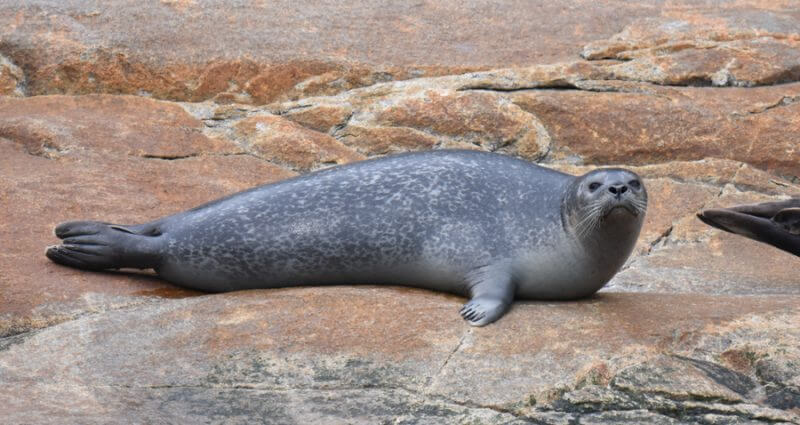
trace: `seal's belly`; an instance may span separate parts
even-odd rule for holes
[[[585,297],[594,293],[607,283],[613,275],[608,273],[607,267],[597,267],[592,259],[579,250],[569,249],[540,250],[529,254],[520,259],[515,266],[515,276],[517,280],[517,287],[516,298],[521,299],[572,299]]]
[[[269,288],[310,285],[345,284],[392,284],[418,287],[463,295],[467,295],[463,278],[470,269],[467,261],[474,258],[457,257],[451,253],[440,251],[436,261],[431,261],[424,247],[424,241],[407,238],[394,238],[392,234],[366,237],[355,232],[333,238],[321,233],[308,237],[294,233],[291,238],[276,238],[271,236],[275,232],[264,232],[251,239],[245,238],[211,239],[212,232],[184,234],[174,231],[163,261],[156,269],[159,275],[172,282],[209,291],[227,291],[240,289]],[[198,240],[197,234],[206,235]],[[462,246],[462,255],[467,248]]]

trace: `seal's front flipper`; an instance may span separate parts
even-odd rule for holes
[[[514,299],[515,287],[512,281],[511,274],[501,268],[484,267],[474,271],[467,279],[469,284],[470,301],[465,304],[460,311],[461,316],[472,326],[483,326],[495,321],[504,315],[510,307]]]
[[[728,232],[738,234],[773,246],[796,255],[800,257],[800,237],[790,233],[771,219],[745,214],[737,211],[726,209],[709,209],[697,215],[705,223]]]
[[[46,256],[56,263],[81,269],[96,270],[126,268],[152,268],[158,264],[157,243],[154,239],[158,234],[149,230],[145,232],[140,231],[142,226],[128,227],[93,221],[74,221],[60,224],[55,229],[56,236],[62,239],[62,245],[47,247]]]
[[[788,232],[794,235],[800,235],[800,208],[787,208],[778,212],[771,220],[783,228]]]

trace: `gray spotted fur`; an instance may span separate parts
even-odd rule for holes
[[[473,297],[461,312],[472,324],[483,325],[499,318],[515,298],[538,299],[568,299],[591,295],[606,283],[629,256],[641,226],[641,216],[617,227],[612,223],[588,238],[578,238],[571,232],[570,218],[562,205],[569,201],[564,194],[578,190],[576,177],[502,155],[468,151],[437,151],[422,153],[403,154],[336,167],[248,190],[141,226],[118,226],[106,245],[136,246],[138,262],[116,261],[115,267],[153,267],[162,278],[183,286],[212,292],[302,285],[367,283],[409,285]],[[72,222],[61,225],[61,233],[83,226],[103,226],[87,244],[110,232],[107,225],[90,222]],[[60,253],[47,253],[54,261],[74,266],[80,258],[62,247]],[[71,255],[70,260],[59,261],[57,254]]]

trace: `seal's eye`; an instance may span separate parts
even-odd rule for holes
[[[591,192],[593,192],[597,190],[601,185],[601,183],[596,182],[592,182],[588,187]]]
[[[631,188],[635,189],[639,189],[641,187],[641,183],[637,180],[630,180],[628,184]]]

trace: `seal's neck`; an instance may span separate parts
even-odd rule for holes
[[[615,211],[603,218],[593,231],[579,237],[585,253],[590,257],[607,266],[615,272],[621,267],[633,251],[641,229],[643,220],[641,216],[635,217],[625,210]]]

